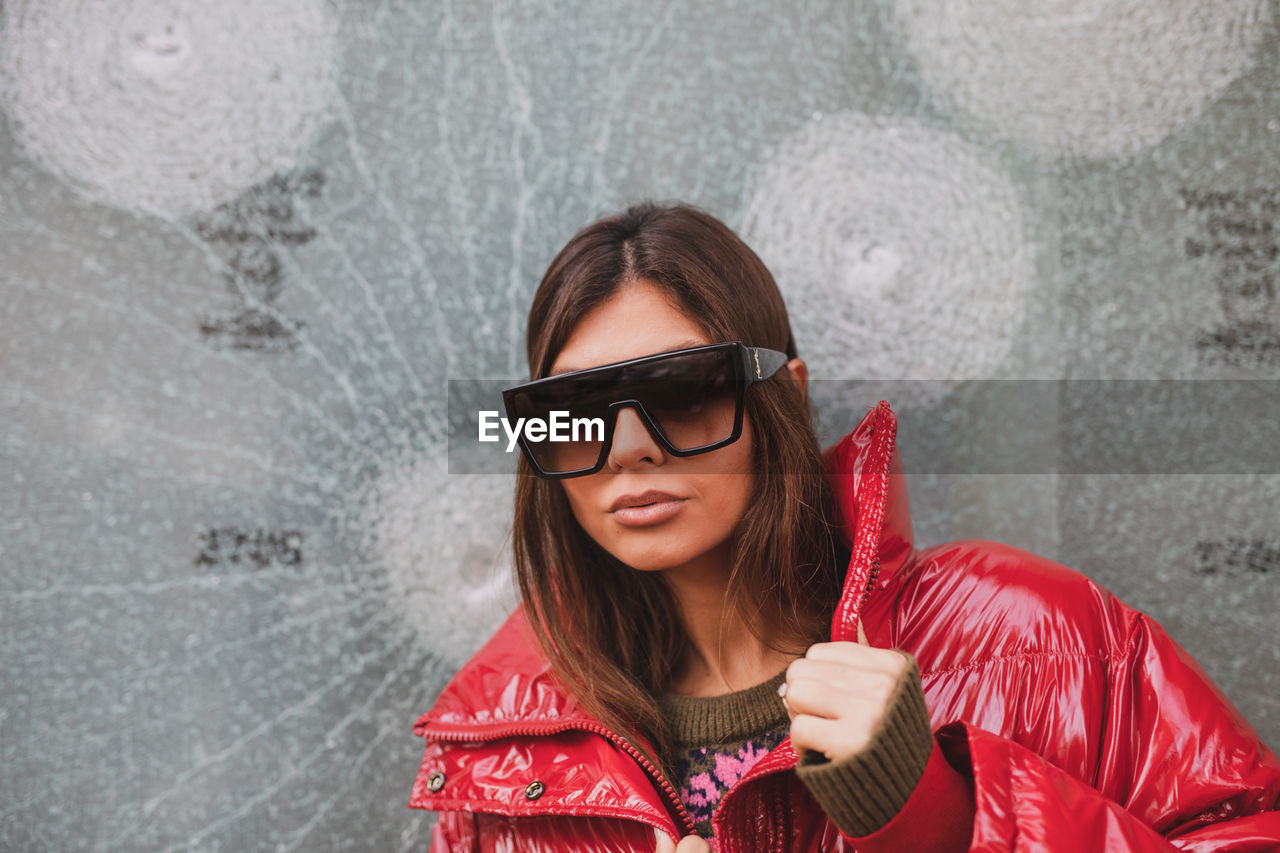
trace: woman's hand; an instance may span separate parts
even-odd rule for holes
[[[870,741],[877,724],[885,713],[898,682],[908,666],[908,658],[901,652],[842,641],[811,645],[804,656],[790,663],[780,692],[790,717],[790,737],[795,751],[802,757],[805,749],[823,753],[830,761],[839,761],[862,751]]]
[[[674,843],[670,836],[655,828],[655,836],[656,842],[655,853],[709,853],[711,848],[705,840],[696,835],[687,836],[680,840],[678,845]]]

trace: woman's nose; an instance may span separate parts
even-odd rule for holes
[[[656,466],[665,462],[665,456],[660,446],[648,430],[644,422],[632,406],[624,406],[616,412],[616,421],[609,456],[609,467],[616,469],[634,467],[645,461]]]

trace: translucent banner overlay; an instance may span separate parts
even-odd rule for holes
[[[898,446],[907,472],[929,474],[1280,474],[1280,380],[1076,380],[882,381],[814,379],[807,386],[817,412],[816,429],[824,449],[848,433],[878,400],[888,400],[898,417]],[[450,474],[511,474],[517,470],[519,447],[508,453],[509,434],[495,418],[506,418],[501,391],[525,380],[448,380],[448,458]],[[489,412],[490,433],[497,441],[479,441],[481,412]],[[686,466],[700,457],[685,457]]]

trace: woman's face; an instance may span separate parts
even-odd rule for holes
[[[594,541],[619,560],[641,572],[681,568],[692,571],[726,571],[729,565],[730,532],[745,510],[753,493],[752,452],[754,439],[746,416],[739,440],[715,451],[689,457],[669,456],[652,437],[632,407],[620,408],[606,466],[594,474],[560,481],[578,522]],[[657,285],[642,279],[624,285],[614,296],[582,317],[552,365],[550,373],[580,369],[710,342],[695,322],[674,305]],[[667,495],[648,509],[613,509],[615,502],[627,495],[640,496],[653,490]]]

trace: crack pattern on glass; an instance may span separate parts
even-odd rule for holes
[[[894,0],[898,26],[928,85],[954,109],[991,136],[1016,142],[1042,154],[1108,157],[1124,155],[1154,144],[1197,115],[1253,64],[1254,49],[1270,28],[1270,4],[1265,0],[1175,0],[1057,0],[1029,3],[1019,0]]]
[[[759,173],[749,202],[744,233],[774,274],[786,298],[795,335],[814,378],[863,379],[970,379],[997,376],[1003,367],[1034,278],[1033,253],[1024,233],[1025,213],[1010,179],[980,150],[948,132],[914,120],[842,113],[818,117],[786,139]],[[919,394],[937,393],[939,385],[919,385]]]
[[[405,623],[417,631],[423,644],[452,668],[460,667],[516,605],[510,537],[514,484],[511,476],[492,474],[448,475],[446,457],[426,454],[385,472],[369,495],[364,511],[365,548],[387,572],[391,604],[400,611]]]
[[[125,4],[76,0],[19,0],[5,4],[0,53],[0,93],[26,155],[94,201],[167,218],[210,209],[295,162],[300,151],[328,120],[337,72],[338,44],[337,14],[328,0],[289,0],[267,3],[244,0],[191,4],[137,0]]]

